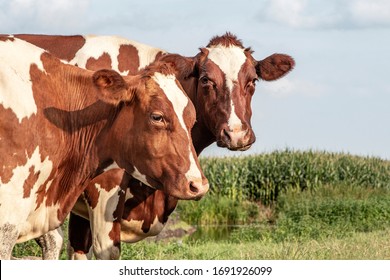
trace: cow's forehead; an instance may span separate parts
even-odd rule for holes
[[[184,111],[188,104],[189,100],[187,96],[184,93],[179,87],[176,81],[176,77],[172,74],[166,75],[157,72],[152,76],[153,80],[157,83],[173,106],[173,108],[177,116],[182,127],[187,131],[183,115],[184,115]]]
[[[207,48],[208,52],[208,58],[212,61],[224,72],[226,79],[226,84],[230,91],[230,93],[233,89],[233,82],[238,81],[238,75],[241,69],[247,58],[244,52],[243,48],[236,46],[227,46],[217,45],[219,46]]]

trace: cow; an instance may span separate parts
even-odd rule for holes
[[[292,70],[295,64],[294,59],[285,54],[273,54],[262,60],[253,59],[251,48],[245,48],[240,40],[228,31],[225,35],[213,37],[205,48],[200,48],[200,52],[193,57],[185,57],[114,36],[73,36],[17,35],[21,38],[47,49],[55,55],[81,67],[97,70],[101,67],[110,67],[119,71],[123,74],[133,73],[134,69],[139,69],[149,62],[160,60],[174,64],[179,73],[178,79],[194,104],[198,120],[192,130],[192,136],[195,149],[198,155],[209,145],[216,142],[219,147],[243,151],[249,149],[255,140],[250,121],[251,117],[251,99],[254,93],[257,80],[272,81],[280,78]],[[121,222],[120,240],[126,242],[136,242],[146,237],[158,234],[163,228],[176,205],[178,200],[155,189],[139,188],[139,182],[132,179],[129,183]],[[119,244],[114,244],[114,240],[104,232],[112,231],[113,226],[103,222],[102,216],[111,216],[95,205],[103,205],[110,196],[100,192],[98,203],[89,204],[89,212],[85,207],[84,199],[80,199],[70,218],[69,235],[70,245],[69,254],[72,259],[82,259],[90,256],[91,245],[97,258],[106,258],[110,250],[119,251]],[[100,181],[109,189],[111,179],[101,174]],[[55,239],[57,233],[53,232],[46,239]],[[93,194],[93,185],[87,189]],[[126,54],[123,50],[132,50]],[[86,232],[83,236],[81,228]],[[41,239],[40,245],[45,245]],[[91,225],[87,219],[91,219]],[[150,61],[144,58],[149,57]]]
[[[84,189],[103,174],[108,174],[117,183],[106,206],[114,208],[123,203],[128,182],[133,178],[178,199],[199,199],[208,191],[208,183],[201,170],[191,138],[191,131],[196,119],[196,113],[193,105],[176,78],[174,69],[169,64],[159,61],[150,65],[136,75],[123,76],[112,70],[91,71],[67,64],[40,48],[13,36],[0,36],[0,209],[0,259],[9,259],[14,245],[43,235],[60,227]],[[104,185],[93,184],[96,190],[104,192]],[[121,217],[121,212],[112,213],[117,219]]]

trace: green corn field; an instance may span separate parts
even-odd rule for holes
[[[347,154],[312,151],[300,151],[285,150],[264,154],[240,157],[212,158],[201,158],[201,166],[210,183],[210,193],[229,197],[233,199],[258,201],[266,205],[271,203],[277,199],[280,193],[288,191],[314,191],[321,186],[329,184],[342,184],[353,186],[390,189],[390,162],[379,158],[371,157],[360,157]]]

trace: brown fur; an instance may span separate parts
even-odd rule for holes
[[[48,51],[55,56],[59,58],[64,59],[68,61],[72,60],[75,56],[78,50],[85,44],[85,40],[83,36],[76,35],[74,36],[61,36],[43,35],[21,34],[16,34],[15,37],[26,41],[30,43]],[[58,45],[61,45],[61,48],[58,48]]]
[[[214,36],[210,41],[207,46],[208,48],[211,47],[221,45],[225,47],[233,46],[237,46],[241,48],[244,48],[241,40],[239,40],[236,36],[229,32],[226,32],[224,35],[220,36]]]
[[[127,71],[130,73],[135,73],[138,71],[139,65],[140,63],[137,49],[134,46],[130,45],[123,45],[119,48],[119,52],[118,59],[119,63],[118,68],[119,66],[119,71],[123,72]]]
[[[202,47],[195,57],[184,57],[177,54],[157,55],[156,59],[166,62],[173,66],[182,85],[196,107],[196,123],[192,131],[192,137],[197,154],[212,143],[217,141],[219,146],[234,149],[246,149],[256,140],[251,128],[250,120],[252,115],[251,100],[255,90],[255,79],[273,80],[281,77],[294,68],[294,61],[291,57],[284,55],[274,55],[259,61],[253,58],[251,48],[244,48],[242,41],[228,31],[225,35],[213,37],[207,44],[207,48],[222,46],[226,47],[235,46],[242,48],[247,60],[239,74],[238,83],[233,94],[233,100],[236,105],[236,113],[243,121],[243,129],[248,129],[248,134],[239,142],[237,147],[229,147],[229,140],[223,132],[226,128],[230,102],[229,98],[230,94],[226,92],[225,77],[223,72],[214,63],[207,59],[208,49]],[[123,223],[132,219],[143,221],[142,227],[146,237],[156,214],[161,223],[165,223],[170,213],[176,206],[177,200],[162,193],[164,192],[144,189],[141,192],[136,182],[128,185],[129,189],[135,196],[126,202],[123,217]],[[126,59],[124,51],[118,62],[125,63]],[[133,57],[132,47],[127,47],[127,54]],[[203,85],[202,76],[209,78]],[[129,69],[130,73],[136,67],[122,67]],[[106,180],[103,173],[100,180]]]
[[[28,61],[24,64],[29,68],[33,96],[37,109],[36,113],[19,121],[16,115],[12,110],[0,105],[0,112],[2,120],[0,127],[1,156],[0,161],[0,170],[1,182],[6,183],[10,180],[16,167],[24,165],[38,147],[42,162],[48,158],[52,164],[52,169],[46,181],[40,185],[37,192],[36,210],[44,203],[48,206],[59,205],[57,216],[59,223],[62,223],[85,188],[100,171],[114,161],[130,174],[134,171],[134,163],[151,185],[171,195],[187,199],[194,199],[204,194],[203,190],[194,193],[185,174],[189,168],[189,147],[193,150],[192,143],[186,132],[181,126],[170,102],[155,82],[148,77],[156,68],[166,73],[174,71],[160,64],[157,68],[152,67],[142,75],[122,78],[119,74],[111,70],[101,70],[95,73],[62,63],[48,53],[43,53],[41,59],[44,71]],[[30,166],[28,177],[23,186],[23,198],[31,196],[32,186],[36,183],[40,171]],[[160,110],[170,127],[156,126],[150,119],[149,110]],[[189,128],[194,124],[195,111],[190,101],[184,112],[184,121]],[[207,188],[207,181],[202,175],[203,186]],[[122,211],[119,210],[113,214],[120,218]],[[60,224],[50,224],[48,228],[53,229]],[[91,206],[96,199],[90,196]],[[5,94],[13,93],[9,89]]]
[[[103,53],[98,59],[92,58],[94,57],[89,58],[86,64],[86,68],[92,70],[109,69],[113,68],[112,67],[112,63],[111,58],[107,53]]]

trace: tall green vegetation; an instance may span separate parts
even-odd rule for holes
[[[225,196],[240,201],[244,200],[259,201],[263,204],[269,204],[277,200],[279,194],[288,191],[299,191],[304,190],[313,191],[322,186],[330,184],[341,184],[353,186],[390,189],[390,162],[375,157],[359,157],[346,154],[306,151],[305,152],[286,150],[252,156],[221,158],[201,158],[201,164],[205,174],[210,182],[210,191],[211,195]]]
[[[194,202],[180,202],[178,210],[184,220],[191,224],[204,225],[250,225],[235,230],[231,237],[231,241],[267,240],[271,242],[314,240],[330,237],[339,238],[348,236],[355,232],[368,232],[390,228],[390,162],[379,158],[354,156],[350,155],[308,151],[304,152],[285,150],[262,155],[231,158],[204,158],[201,162],[204,171],[210,182],[211,187],[210,194],[200,201]]]

